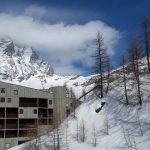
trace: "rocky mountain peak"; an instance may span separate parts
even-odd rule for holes
[[[54,71],[52,67],[49,63],[45,61],[41,58],[40,57],[33,48],[24,46],[22,46],[15,44],[14,43],[12,40],[2,39],[4,40],[0,40],[0,78],[5,79],[10,79],[8,80],[16,79],[16,78],[20,81],[29,79],[32,76],[52,76],[54,73]]]
[[[2,53],[8,56],[11,56],[15,53],[13,41],[11,40],[7,40],[5,39],[4,41],[4,39],[0,41],[0,49],[1,53]]]

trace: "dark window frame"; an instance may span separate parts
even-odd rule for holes
[[[34,109],[33,112],[33,114],[37,114],[37,109]]]
[[[18,95],[18,90],[16,90],[18,89],[14,90],[14,95]]]
[[[11,148],[11,143],[5,143],[5,147],[6,149]]]
[[[53,104],[52,100],[49,100],[49,105],[52,105]]]
[[[24,110],[23,109],[19,109],[19,114],[23,114],[24,112]]]
[[[0,100],[1,103],[5,103],[5,97],[1,97]]]
[[[12,98],[7,98],[7,103],[11,103],[12,102]]]
[[[2,94],[6,93],[6,89],[5,88],[1,88],[1,94]]]

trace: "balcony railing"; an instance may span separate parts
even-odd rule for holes
[[[0,124],[0,129],[4,129],[4,124]]]
[[[6,124],[6,129],[14,129],[18,128],[18,124]]]
[[[18,113],[6,113],[6,118],[17,118],[18,117]]]
[[[0,112],[0,118],[5,118],[5,114]]]
[[[19,128],[37,128],[37,125],[35,124],[21,124],[20,123]]]

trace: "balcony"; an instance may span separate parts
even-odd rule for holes
[[[39,99],[38,102],[38,107],[43,107],[47,108],[48,106],[48,100],[46,99]]]
[[[5,135],[6,138],[10,138],[17,137],[18,133],[18,131],[16,130],[6,130]]]
[[[4,119],[0,119],[0,129],[4,129]]]
[[[47,125],[47,119],[39,119],[38,122],[39,125]]]
[[[51,118],[53,117],[53,109],[48,109],[48,117]]]
[[[6,118],[18,118],[18,108],[6,108]]]
[[[0,108],[0,118],[5,118],[5,108]]]
[[[20,119],[19,122],[19,128],[37,128],[37,123],[36,119]]]
[[[39,108],[38,113],[39,118],[47,118],[47,109],[40,109]]]
[[[25,130],[19,130],[19,137],[35,137],[37,134],[37,130],[35,129],[27,129]]]
[[[19,101],[19,106],[22,107],[37,107],[37,99],[35,98],[23,98],[21,97]]]
[[[0,131],[0,138],[4,138],[4,131]]]
[[[18,127],[18,120],[16,119],[6,119],[6,129],[17,129]]]

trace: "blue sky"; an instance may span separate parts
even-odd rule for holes
[[[28,45],[33,47],[38,50],[40,54],[54,66],[54,70],[56,70],[56,73],[65,75],[76,74],[80,74],[85,75],[90,74],[91,70],[90,69],[92,62],[90,56],[94,50],[94,46],[93,44],[94,38],[94,34],[98,30],[103,33],[107,43],[109,44],[108,49],[110,49],[109,53],[111,57],[114,64],[119,64],[122,53],[127,51],[129,37],[133,33],[141,34],[141,29],[140,24],[144,16],[149,16],[149,12],[150,0],[82,0],[4,0],[0,0],[0,17],[1,21],[10,25],[5,29],[4,26],[0,26],[0,37],[3,37],[5,35],[12,38],[20,44]],[[38,36],[42,34],[41,39],[37,38],[36,39],[32,38],[29,40],[25,40],[29,37],[32,37],[32,35]],[[54,37],[50,40],[44,37],[49,35]],[[27,34],[27,29],[29,29],[29,33],[23,39],[23,35]],[[56,31],[60,31],[61,37],[58,35],[55,37],[55,34],[59,33]],[[11,30],[5,34],[4,34],[3,30]],[[32,26],[37,30],[32,33]],[[50,33],[46,35],[46,29]],[[16,35],[11,31],[15,31]],[[38,40],[42,41],[41,44]],[[19,29],[17,28],[22,28],[23,30]],[[81,32],[78,34],[75,32]],[[87,37],[83,36],[87,34]],[[56,41],[62,41],[57,43]],[[39,31],[41,33],[36,33]],[[45,30],[42,30],[43,27]],[[78,40],[81,38],[81,41]],[[13,23],[16,22],[17,24]]]

